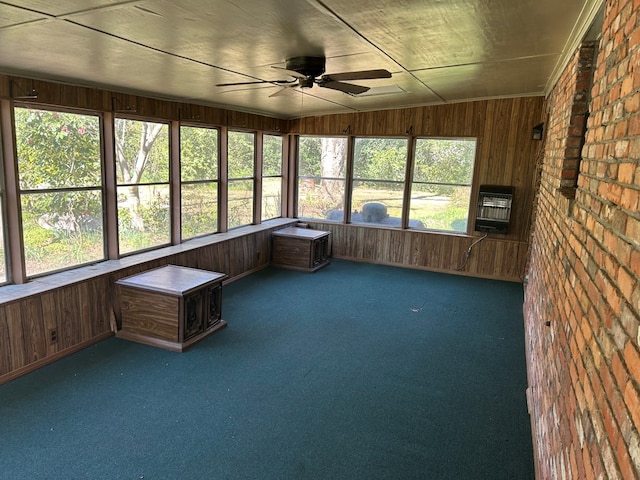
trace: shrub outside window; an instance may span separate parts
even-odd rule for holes
[[[218,174],[219,152],[219,129],[181,126],[180,131],[180,161],[181,183],[181,235],[183,239],[187,239],[207,234],[218,232]]]
[[[116,166],[117,180],[119,252],[129,253],[169,244],[171,236],[170,223],[169,147],[169,128],[167,124],[116,118],[115,123]]]
[[[105,259],[105,244],[103,230],[103,200],[100,120],[99,116],[16,107],[14,111],[23,243],[26,275],[31,276],[66,269]]]
[[[351,223],[396,227],[400,228],[402,224],[402,214],[408,144],[408,139],[380,138],[356,138],[354,144],[354,168],[352,186],[351,207]]]
[[[344,204],[346,180],[346,165],[348,145],[348,139],[344,137],[325,137],[299,136],[298,151],[297,216],[301,218],[316,219],[335,222],[344,222]]]
[[[409,213],[410,227],[423,229],[462,232],[467,231],[473,170],[475,158],[476,139],[450,139],[418,138],[416,141]]]
[[[250,132],[228,131],[228,229],[252,224],[254,220],[254,193],[255,151],[255,134]]]
[[[283,137],[274,135],[263,135],[263,142],[262,184],[262,213],[261,211],[262,220],[277,218],[281,216],[282,195],[282,170],[283,148]]]

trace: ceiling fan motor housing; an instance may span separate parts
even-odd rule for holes
[[[297,72],[307,77],[310,81],[307,86],[302,78],[300,81],[300,87],[311,87],[313,84],[313,79],[322,75],[325,71],[325,57],[319,57],[301,56],[299,57],[294,57],[286,60],[286,69]]]

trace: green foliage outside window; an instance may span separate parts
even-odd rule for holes
[[[410,205],[410,219],[421,222],[425,229],[465,232],[467,228],[476,143],[475,139],[436,139],[422,138],[416,140],[414,169]]]
[[[283,139],[281,136],[269,135],[263,135],[262,196],[261,202],[262,212],[262,220],[281,217],[282,190],[282,168],[283,146]]]
[[[170,243],[170,238],[169,155],[169,128],[167,124],[118,118],[114,121],[118,194],[118,205],[119,249],[122,254]]]
[[[183,126],[180,129],[180,167],[182,184],[181,189],[181,231],[183,239],[214,233],[218,230],[218,175],[219,153],[219,129]]]
[[[228,228],[233,228],[253,223],[254,176],[255,166],[255,133],[230,131],[228,136]]]
[[[97,260],[104,258],[100,122],[97,116],[20,108],[15,108],[16,149],[17,153],[25,262],[27,275],[35,275]]]
[[[354,143],[352,196],[352,223],[375,223],[399,227],[403,208],[409,208],[409,228],[465,232],[467,223],[476,144],[475,139],[416,139],[414,159],[407,159],[407,140],[390,138],[357,138]],[[346,140],[332,137],[312,137],[300,136],[298,147],[298,216],[339,222],[344,220],[343,203],[345,192]],[[403,205],[406,166],[410,160],[414,162],[409,206]],[[374,204],[375,216],[363,213],[364,205]]]

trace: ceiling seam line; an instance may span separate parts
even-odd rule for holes
[[[423,85],[442,101],[447,104],[447,100],[440,95],[435,90],[418,78],[408,69],[376,44],[363,35],[355,28],[329,7],[321,0],[316,0],[317,3],[328,12],[354,33],[389,59],[401,68],[401,69]]]

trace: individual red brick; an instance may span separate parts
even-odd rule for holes
[[[639,135],[640,133],[640,115],[634,115],[629,118],[628,131],[628,135],[631,136]]]
[[[612,439],[612,443],[613,442],[617,441],[616,450],[616,456],[619,467],[620,468],[621,478],[626,479],[633,479],[636,474],[636,468],[630,456],[627,445],[622,437],[618,435],[617,439]]]
[[[637,345],[635,345],[633,341],[629,341],[625,347],[623,353],[624,359],[628,369],[631,378],[640,379],[640,354]]]
[[[637,113],[640,108],[640,93],[636,92],[625,99],[624,105],[626,114],[632,114]],[[628,86],[629,90],[627,94],[633,91],[633,77],[629,75],[622,84]]]
[[[640,427],[640,395],[632,380],[629,380],[626,385],[626,387],[624,390],[624,400],[628,409],[630,413],[634,424],[636,428]]]
[[[640,252],[637,250],[633,250],[631,253],[629,265],[628,265],[631,270],[636,276],[640,276]]]
[[[620,356],[617,351],[613,356],[611,362],[611,369],[615,380],[621,391],[624,391],[627,382],[629,377],[628,371],[622,361]]]
[[[632,184],[636,166],[635,163],[628,162],[618,164],[618,172],[617,179],[623,183]],[[627,143],[627,149],[628,147],[628,141]]]
[[[622,193],[620,206],[628,210],[633,211],[637,211],[640,204],[640,191],[634,189],[626,188]],[[627,223],[627,229],[630,222],[635,219],[630,217]],[[640,237],[636,236],[631,236],[631,238],[640,238]]]
[[[632,294],[637,284],[636,278],[629,273],[625,268],[619,268],[618,270],[617,281],[618,287],[622,293],[623,297],[629,301],[631,300]]]

